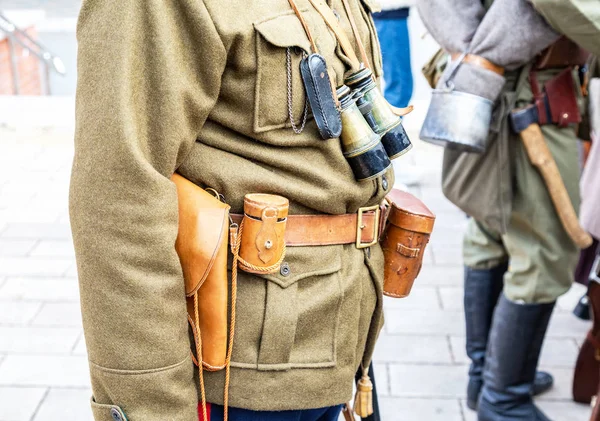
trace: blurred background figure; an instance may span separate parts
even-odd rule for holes
[[[387,100],[396,107],[407,107],[413,93],[413,78],[411,69],[410,46],[408,23],[410,8],[414,4],[414,0],[381,0],[382,11],[374,15],[375,23],[380,41],[383,59],[384,79],[385,79],[384,94]]]

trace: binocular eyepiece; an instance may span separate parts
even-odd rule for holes
[[[380,136],[375,133],[364,118],[356,103],[357,101],[353,93],[348,86],[344,85],[337,90],[338,99],[340,103],[342,126],[342,132],[340,136],[344,156],[347,160],[355,176],[358,181],[368,180],[377,177],[383,173],[391,166],[391,162],[380,140]]]
[[[386,171],[391,165],[391,159],[397,158],[410,150],[412,145],[401,123],[401,119],[394,112],[381,93],[372,77],[372,72],[366,67],[346,79],[346,85],[342,85],[336,92],[340,103],[342,124],[342,132],[340,136],[343,152],[351,167],[355,176],[358,181],[368,180],[377,177]]]
[[[367,68],[363,68],[346,79],[346,84],[353,90],[360,94],[357,98],[357,104],[365,119],[373,130],[381,137],[381,141],[390,159],[394,159],[408,152],[413,147],[402,125],[401,118],[395,114],[387,101],[384,97],[373,79],[371,70]]]

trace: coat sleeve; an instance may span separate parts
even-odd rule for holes
[[[530,0],[539,12],[556,31],[566,36],[594,55],[600,56],[600,8],[597,0]]]
[[[130,421],[197,421],[197,395],[190,358],[183,277],[174,245],[177,233],[178,217],[176,189],[170,177],[189,151],[218,97],[226,59],[226,50],[203,1],[193,0],[84,0],[78,24],[78,84],[77,88],[75,150],[70,192],[70,214],[80,285],[81,303],[93,393],[92,407],[96,421],[111,421],[111,412],[118,411]]]

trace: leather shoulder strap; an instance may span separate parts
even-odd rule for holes
[[[370,65],[366,50],[360,36],[353,13],[349,4],[347,0],[342,0],[344,7],[349,18],[352,29],[353,32],[364,64],[367,68],[370,68]]]
[[[334,33],[343,51],[357,69],[360,68],[360,63],[352,45],[346,34],[340,25],[335,15],[329,6],[322,0],[309,0],[310,2],[321,15],[326,23]]]
[[[318,48],[306,21],[302,13],[297,6],[294,0],[287,0],[292,8],[300,21],[304,29],[311,44],[312,49],[314,54],[319,54]]]

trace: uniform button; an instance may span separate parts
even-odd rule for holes
[[[111,415],[114,421],[124,421],[121,415],[120,411],[115,408],[112,408],[111,411]]]
[[[291,270],[288,263],[286,262],[284,262],[281,266],[280,270],[280,274],[283,276],[289,276],[291,272]]]
[[[384,177],[383,175],[382,180],[382,188],[385,190],[389,189],[388,188],[388,181],[385,175]]]

